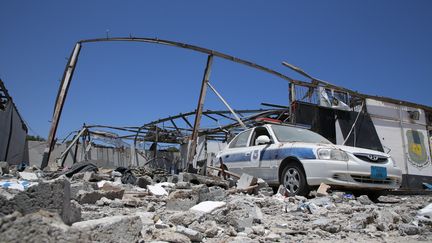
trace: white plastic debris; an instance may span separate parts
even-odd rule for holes
[[[24,180],[30,180],[30,181],[34,180],[38,180],[38,178],[36,174],[35,173],[27,172],[19,172],[19,176]]]
[[[147,188],[149,192],[150,193],[157,196],[161,196],[168,195],[168,192],[161,186],[157,184],[155,185],[147,185]]]
[[[417,212],[417,218],[421,220],[422,221],[432,221],[432,203],[422,209]]]
[[[226,205],[226,202],[216,201],[204,201],[190,208],[191,211],[201,212],[206,213],[210,213],[215,210],[215,209],[220,208]]]
[[[13,189],[23,191],[32,186],[39,184],[36,182],[30,182],[26,180],[8,180],[6,181],[0,181],[0,187],[9,189]]]

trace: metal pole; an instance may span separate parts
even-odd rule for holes
[[[217,91],[208,81],[207,84],[211,89],[219,98],[225,105],[230,111],[234,116],[241,126],[246,129],[247,127],[245,125],[234,111],[224,99]]]
[[[77,42],[74,49],[72,52],[67,65],[65,69],[59,91],[57,96],[56,103],[53,116],[52,118],[50,131],[47,142],[47,147],[45,148],[41,165],[41,169],[45,168],[48,164],[51,152],[55,144],[55,137],[58,125],[61,115],[63,107],[67,94],[70,84],[76,65],[81,47],[81,43]]]
[[[200,126],[200,123],[206,95],[208,81],[210,77],[211,72],[211,68],[213,61],[213,55],[209,55],[208,57],[206,66],[202,82],[200,94],[196,111],[195,116],[194,124],[192,133],[190,146],[188,156],[188,165],[187,165],[189,168],[189,165],[192,161],[195,154],[196,146],[197,146],[198,130]]]

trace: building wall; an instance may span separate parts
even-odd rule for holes
[[[26,148],[26,143],[27,129],[24,124],[19,115],[12,102],[10,101],[5,104],[5,109],[0,109],[0,161],[6,161],[10,164],[18,164],[28,159],[25,157]]]

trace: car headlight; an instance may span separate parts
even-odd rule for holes
[[[348,161],[349,159],[348,154],[345,152],[339,149],[325,148],[321,148],[320,150],[319,148],[317,152],[319,160],[320,159],[327,160],[331,160]]]

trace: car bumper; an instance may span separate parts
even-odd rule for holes
[[[331,185],[343,187],[348,187],[356,189],[396,189],[400,187],[402,176],[402,171],[391,163],[381,164],[370,163],[361,161],[348,161],[314,160],[301,160],[306,172],[307,181],[310,186],[318,185],[322,182]],[[387,171],[387,177],[384,179],[375,179],[371,178],[371,166],[378,166],[385,167]]]

